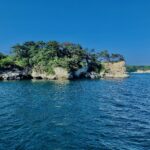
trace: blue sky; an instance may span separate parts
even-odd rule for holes
[[[61,42],[68,41],[76,43],[80,43],[83,47],[88,48],[94,48],[98,50],[102,50],[107,49],[111,52],[123,54],[126,58],[128,64],[146,65],[150,65],[150,0],[0,0],[0,51],[8,53],[12,45],[26,41],[31,40],[42,40],[46,41],[51,40],[56,40]]]

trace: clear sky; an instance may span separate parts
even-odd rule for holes
[[[76,43],[80,43],[83,47],[88,48],[94,48],[98,50],[102,50],[107,49],[111,52],[123,54],[126,58],[128,64],[132,64],[143,65],[143,64],[150,65],[150,0],[0,0],[0,51],[8,53],[12,45],[22,42],[30,40],[42,40],[46,41],[51,40],[56,40],[61,42],[68,41]]]

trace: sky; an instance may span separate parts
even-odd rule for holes
[[[11,47],[17,43],[21,43],[27,41],[36,41],[41,40],[45,41],[52,40],[56,40],[60,42],[71,42],[79,44],[86,48],[93,49],[93,48],[99,51],[104,50],[108,50],[112,53],[120,53],[124,55],[128,64],[133,65],[150,65],[150,0],[0,0],[0,51],[6,53],[10,53]]]

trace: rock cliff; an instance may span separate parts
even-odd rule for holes
[[[28,69],[23,69],[23,70],[16,67],[12,67],[14,68],[9,68],[4,70],[0,70],[0,80],[16,80],[31,79],[32,78],[30,74]]]
[[[71,77],[70,73],[64,68],[60,67],[58,67],[54,68],[54,73],[49,74],[42,70],[37,67],[34,67],[32,70],[31,76],[35,79],[46,79],[51,80],[55,80],[59,79],[57,80],[61,79],[59,80],[64,79],[70,79]]]
[[[103,63],[103,66],[104,70],[100,73],[102,77],[107,78],[124,78],[129,77],[129,76],[126,71],[126,68],[125,61],[122,61],[118,62],[113,62]]]
[[[124,78],[128,77],[128,73],[127,75],[126,70],[125,61],[121,61],[119,62],[114,62],[104,63],[102,64],[103,68],[100,73],[97,73],[93,71],[89,71],[88,67],[84,67],[79,69],[74,72],[70,72],[66,69],[61,67],[57,67],[53,68],[53,73],[47,73],[37,66],[32,69],[25,69],[21,70],[17,68],[12,68],[7,70],[1,71],[0,72],[0,79],[3,80],[13,80],[32,79],[38,79],[57,80],[65,79],[83,78],[95,79],[102,78]]]

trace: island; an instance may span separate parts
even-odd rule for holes
[[[127,68],[127,72],[132,73],[138,73],[140,74],[143,73],[141,74],[146,73],[150,73],[150,66],[147,65],[143,66],[131,66],[133,65],[125,67]]]
[[[35,42],[30,40],[29,42],[25,42],[21,44],[14,45],[11,49],[11,55],[6,55],[0,52],[0,80],[12,80],[35,79],[44,79],[51,80],[68,79],[68,80],[85,78],[89,79],[112,78],[125,78],[129,76],[126,70],[126,63],[124,57],[120,54],[111,54],[106,50],[100,52],[94,49],[90,50],[83,48],[81,45],[68,42],[61,43],[56,41],[50,41],[46,42],[40,41]]]

